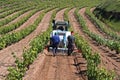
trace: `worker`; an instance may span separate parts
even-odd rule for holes
[[[55,30],[56,29],[55,20],[52,21],[53,30]]]
[[[57,50],[60,40],[59,35],[58,37],[57,33],[54,33],[56,34],[51,37],[52,43],[53,52],[53,56],[55,56],[55,55],[57,51]]]
[[[75,47],[75,39],[73,35],[75,34],[73,33],[75,32],[71,31],[71,35],[70,35],[67,37],[68,41],[68,46],[67,44],[68,51],[67,53],[69,57],[73,51]]]

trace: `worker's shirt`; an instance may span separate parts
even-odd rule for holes
[[[54,35],[53,37],[52,35],[52,40],[53,44],[59,44],[60,40],[60,39],[58,35]]]
[[[68,36],[68,45],[71,45],[75,43],[75,38],[71,35],[72,36]]]

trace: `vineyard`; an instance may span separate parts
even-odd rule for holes
[[[107,25],[114,22],[110,22],[107,24],[106,20],[101,19],[102,12],[99,17],[97,10],[101,10],[95,7],[102,7],[99,5],[105,2],[104,7],[108,0],[51,0],[0,0],[0,80],[120,80],[120,39],[119,30],[115,31]],[[71,55],[72,56],[67,56],[66,52],[58,52],[54,58],[52,52],[48,52],[46,47],[50,40],[50,34],[52,30],[52,19],[65,21],[69,21],[70,25],[69,31],[74,31],[75,42],[76,48]],[[116,22],[111,26],[115,26]],[[116,6],[118,7],[113,9],[117,9],[120,7]]]

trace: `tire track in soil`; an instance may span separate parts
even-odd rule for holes
[[[87,36],[87,34],[84,33],[82,30],[81,26],[79,24],[78,21],[75,19],[74,13],[73,13],[75,9],[71,10],[71,15],[72,16],[71,19],[74,22],[72,24],[74,27],[73,28],[75,30],[75,32],[78,32],[84,39],[87,40],[88,43],[89,43],[89,45],[90,45],[93,51],[96,52],[96,51],[100,53],[100,56],[102,61],[102,66],[105,66],[107,70],[108,69],[108,70],[115,70],[115,72],[117,72],[118,74],[120,74],[120,68],[119,67],[120,66],[118,62],[116,62],[113,60],[111,58],[105,55],[107,53],[106,51],[102,50],[97,46],[95,44],[93,44],[93,40],[90,39],[89,36]],[[73,14],[72,14],[73,13]]]
[[[0,76],[4,76],[3,77],[8,73],[7,68],[7,67],[15,65],[14,64],[14,59],[12,55],[11,54],[12,52],[16,52],[15,53],[18,57],[22,57],[21,56],[23,52],[23,50],[26,46],[26,48],[29,48],[29,45],[30,41],[38,35],[46,30],[47,30],[48,26],[47,22],[48,24],[49,22],[50,16],[52,13],[52,11],[51,11],[47,13],[46,14],[42,20],[39,25],[36,29],[37,30],[35,30],[30,34],[26,37],[17,43],[13,44],[14,45],[9,46],[6,48],[0,51],[0,55],[1,53],[0,58],[0,73],[1,71]],[[37,18],[39,16],[36,16],[33,18]],[[49,20],[46,20],[47,19]]]
[[[46,53],[50,55],[45,56],[45,59],[42,66],[40,67],[39,68],[39,74],[38,72],[36,78],[33,79],[36,80],[41,80],[39,79],[44,80],[79,80],[79,77],[75,75],[75,71],[76,73],[75,68],[76,67],[70,66],[74,64],[73,61],[74,60],[70,58],[67,57],[69,56],[64,55],[60,53],[59,53],[54,57],[53,57],[51,52],[47,53],[49,52]],[[71,60],[70,59],[72,60],[72,62],[67,60]],[[25,79],[23,80],[27,80],[29,79]],[[34,78],[30,79],[31,80]]]
[[[56,78],[55,80],[76,80],[80,78],[77,76],[76,77],[76,72],[77,72],[74,66],[72,65],[74,64],[73,60],[73,56],[69,56],[65,55],[62,54],[62,55],[55,56],[57,57],[58,66]]]
[[[34,80],[39,80],[39,79],[43,80],[47,80],[47,76],[49,69],[50,64],[51,66],[52,58],[51,57],[53,56],[47,56],[46,55],[45,60],[43,64],[41,73],[38,75],[41,77],[36,77],[36,79]]]
[[[54,57],[52,56],[52,52],[46,52],[47,55],[43,54],[46,55],[43,57],[45,57],[44,61],[42,60],[44,62],[40,62],[42,63],[37,65],[40,67],[36,69],[36,67],[34,67],[33,71],[36,70],[37,70],[37,72],[33,74],[32,75],[32,71],[29,71],[27,77],[24,78],[24,80],[29,80],[27,79],[32,80],[34,80],[32,79],[37,80],[41,80],[39,79],[44,80],[78,80],[80,79],[76,79],[74,75],[73,74],[75,71],[75,69],[69,67],[71,66],[70,63],[71,62],[68,62],[69,57],[68,59],[67,56],[62,54],[63,53],[59,53]],[[56,14],[56,18],[54,19],[59,20],[57,19],[62,20],[65,18],[60,17],[64,15],[64,13],[65,9],[64,9],[60,11]],[[58,15],[59,17],[59,18],[57,17]],[[71,71],[74,70],[74,72]],[[74,78],[72,77],[74,76]],[[30,76],[32,77],[29,77]]]

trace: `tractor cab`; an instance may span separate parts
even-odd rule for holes
[[[57,21],[53,20],[52,22],[53,26],[52,25],[54,31],[55,30],[59,30],[64,31],[68,31],[69,25],[69,21]]]

